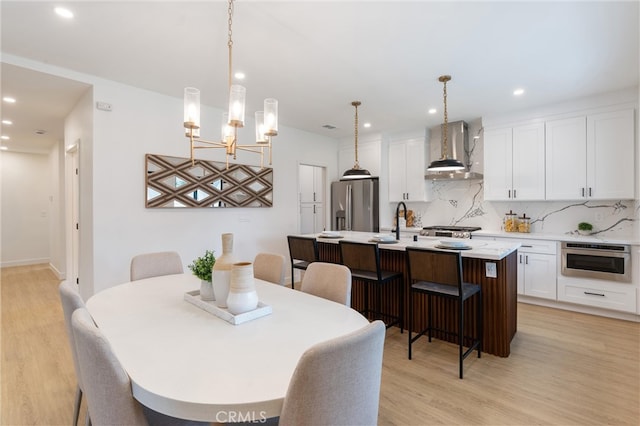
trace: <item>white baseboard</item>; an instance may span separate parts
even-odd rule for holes
[[[59,280],[65,280],[66,278],[66,273],[59,271],[53,264],[49,263],[48,265],[50,269]]]
[[[43,264],[49,264],[50,260],[49,258],[38,258],[34,259],[26,259],[10,261],[3,261],[0,265],[0,267],[24,266],[30,265]]]
[[[628,313],[593,307],[543,299],[522,295],[518,295],[518,302],[542,306],[558,309],[587,314],[636,322],[640,322],[640,316],[632,313]]]

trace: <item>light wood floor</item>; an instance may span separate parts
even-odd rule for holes
[[[640,418],[640,324],[520,304],[518,316],[518,332],[512,343],[512,355],[507,359],[484,354],[480,360],[472,356],[465,361],[465,379],[460,381],[457,376],[456,346],[435,340],[429,345],[425,339],[416,343],[412,362],[406,358],[407,337],[396,329],[388,330],[385,347],[379,420],[380,425],[480,424],[491,425],[639,425]],[[0,285],[1,311],[1,388],[0,425],[69,425],[71,421],[75,379],[57,289],[58,281],[45,266],[2,268]]]

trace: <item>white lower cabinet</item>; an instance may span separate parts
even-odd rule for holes
[[[527,296],[543,298],[552,300],[556,300],[557,266],[557,242],[553,241],[537,240],[524,240],[518,251],[518,292]]]
[[[561,301],[602,308],[626,312],[636,313],[637,285],[630,283],[616,283],[600,280],[578,279],[574,279],[562,277],[558,281],[558,300]]]
[[[518,249],[517,290],[518,294],[523,295],[548,299],[556,301],[557,264],[557,247],[558,243],[556,241],[523,239],[494,237],[473,236],[473,240],[506,241],[518,241],[523,245]]]

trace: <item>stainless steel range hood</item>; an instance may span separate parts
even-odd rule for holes
[[[468,132],[468,126],[466,122],[462,121],[448,123],[448,140],[450,147],[452,157],[461,161],[465,166],[465,170],[450,172],[433,172],[427,171],[425,175],[425,179],[432,180],[476,180],[483,179],[483,174],[471,171],[472,162],[471,157],[474,145],[477,140],[470,142]]]

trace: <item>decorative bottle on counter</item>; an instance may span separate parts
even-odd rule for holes
[[[231,281],[227,301],[228,311],[235,315],[250,311],[256,309],[258,302],[258,296],[255,287],[255,283],[253,273],[253,266],[252,262],[240,262],[234,264],[231,273]]]
[[[237,260],[233,253],[233,233],[225,233],[221,235],[222,241],[222,255],[217,258],[212,270],[213,271],[212,276],[215,298],[217,306],[224,308],[227,308],[227,300],[231,278],[231,272],[233,265]]]

